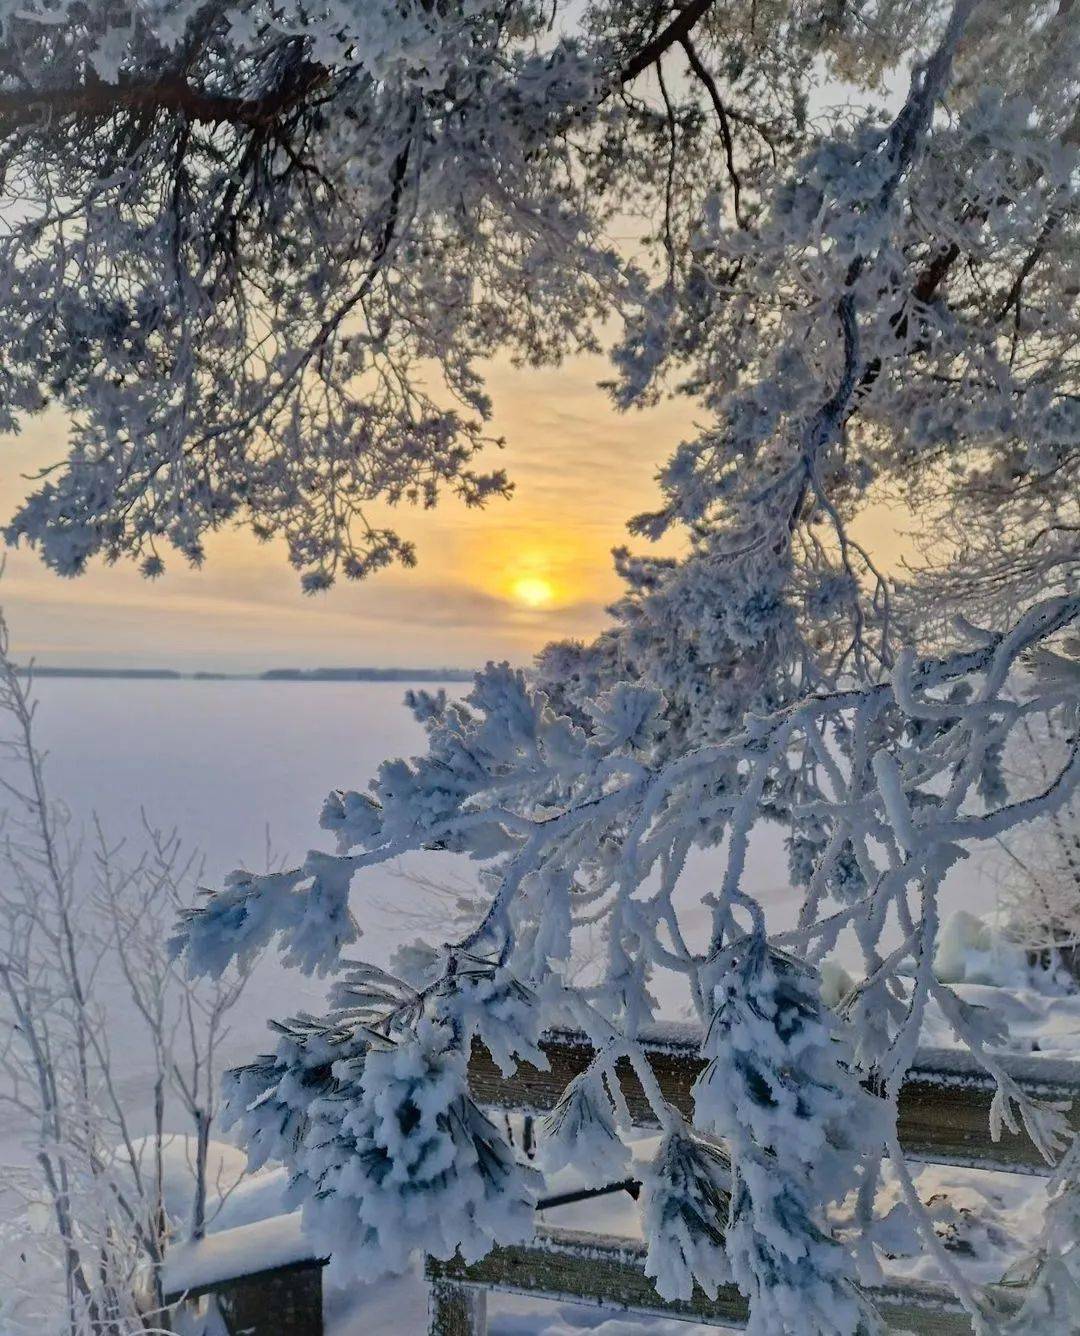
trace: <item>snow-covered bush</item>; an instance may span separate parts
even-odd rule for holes
[[[423,997],[379,970],[365,970],[336,993],[343,1004],[328,1023],[307,1016],[277,1027],[282,1035],[276,1053],[229,1074],[226,1122],[239,1123],[253,1168],[278,1158],[289,1170],[291,1203],[303,1206],[305,1227],[344,1279],[404,1271],[416,1250],[447,1259],[457,1250],[476,1259],[497,1242],[520,1242],[529,1236],[538,1183],[537,1171],[517,1163],[504,1134],[469,1097],[466,1069],[471,1033],[495,1034],[494,1018],[507,1013],[507,989],[482,989],[468,1028],[463,1028],[464,996],[443,987],[443,1006],[433,1003],[425,1017]],[[532,1042],[520,1045],[528,1056],[544,1061]],[[474,1023],[485,1011],[493,1023],[491,1030]],[[507,1054],[515,1049],[512,1035],[503,1034]]]
[[[725,1137],[734,1170],[726,1241],[735,1277],[750,1299],[754,1332],[802,1330],[809,1334],[856,1333],[866,1327],[866,1307],[858,1300],[854,1262],[827,1232],[826,1210],[858,1187],[866,1169],[876,1170],[887,1131],[879,1101],[862,1090],[835,1021],[822,1005],[816,976],[804,964],[769,948],[760,916],[751,932],[708,966],[715,1009],[702,1049],[709,1062],[695,1086],[695,1123]]]
[[[630,1152],[619,1136],[616,1119],[616,1105],[600,1069],[592,1066],[569,1083],[554,1110],[545,1118],[541,1131],[540,1147],[543,1166],[550,1174],[572,1164],[586,1169],[598,1182],[615,1181],[625,1177],[630,1165]]]
[[[289,1148],[284,1158],[293,1178],[293,1200],[303,1202],[305,1225],[316,1247],[324,1250],[343,1277],[369,1278],[405,1269],[416,1250],[446,1259],[458,1251],[474,1261],[498,1242],[522,1242],[531,1234],[537,1173],[517,1163],[503,1135],[468,1095],[465,1058],[444,1027],[421,1021],[415,1034],[397,1041],[372,1039],[360,1055],[334,1061],[329,1088],[308,1105],[306,1135]]]
[[[1030,982],[1031,970],[1027,951],[1014,937],[964,910],[959,910],[947,919],[942,929],[934,960],[934,969],[938,979],[947,984],[977,983],[1004,986],[1023,987]]]
[[[731,1282],[732,1274],[725,1246],[725,1228],[731,1196],[730,1161],[720,1148],[676,1124],[667,1131],[644,1180],[642,1197],[643,1225],[649,1246],[644,1273],[653,1279],[658,1292],[665,1298],[690,1298],[695,1282],[709,1297],[715,1297],[719,1286]]]

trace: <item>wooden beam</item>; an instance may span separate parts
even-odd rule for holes
[[[902,1090],[899,1106],[899,1135],[906,1152],[914,1159],[1043,1174],[1050,1170],[1026,1134],[1004,1134],[998,1143],[990,1140],[989,1111],[996,1083],[966,1051],[926,1048],[919,1053]],[[478,1102],[493,1107],[541,1112],[552,1109],[569,1081],[590,1063],[594,1050],[582,1032],[568,1029],[552,1029],[541,1043],[550,1065],[546,1073],[524,1063],[512,1077],[504,1078],[482,1045],[474,1045],[469,1071],[470,1088]],[[693,1112],[692,1086],[704,1064],[699,1052],[700,1032],[688,1025],[660,1025],[642,1036],[643,1047],[665,1097],[689,1119]],[[1069,1103],[1080,1091],[1080,1065],[1034,1055],[1008,1055],[1000,1059],[1007,1072],[1028,1095]],[[629,1111],[637,1126],[656,1126],[655,1119],[638,1080],[624,1060],[617,1068]],[[1080,1110],[1074,1105],[1069,1115],[1073,1127],[1080,1132]]]
[[[453,1283],[570,1302],[615,1308],[640,1314],[726,1327],[746,1325],[747,1303],[735,1286],[722,1287],[713,1301],[697,1288],[687,1302],[662,1300],[644,1273],[645,1247],[643,1242],[543,1226],[530,1246],[499,1247],[479,1262],[467,1265],[459,1256],[448,1262],[427,1259],[426,1274],[435,1286]],[[939,1286],[902,1282],[892,1285],[864,1290],[890,1329],[920,1332],[920,1336],[970,1336],[972,1323],[951,1291]],[[984,1292],[997,1317],[1010,1317],[1020,1308],[1021,1296],[1014,1290],[991,1286]]]

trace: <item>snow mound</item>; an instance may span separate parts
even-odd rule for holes
[[[972,983],[1018,988],[1030,987],[1032,974],[1026,951],[984,920],[964,910],[959,910],[950,916],[942,929],[934,961],[934,969],[939,981],[950,984]]]

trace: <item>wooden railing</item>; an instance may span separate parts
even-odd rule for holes
[[[638,1241],[541,1226],[531,1246],[498,1248],[478,1263],[428,1261],[426,1271],[432,1287],[430,1336],[485,1336],[487,1291],[492,1290],[612,1307],[625,1311],[727,1327],[743,1325],[747,1315],[745,1300],[735,1287],[723,1288],[712,1301],[699,1290],[686,1302],[663,1301],[643,1273],[645,1249]],[[946,1049],[922,1049],[903,1087],[899,1105],[899,1134],[906,1154],[920,1161],[1044,1174],[1048,1167],[1026,1135],[1005,1133],[996,1143],[990,1137],[989,1112],[996,1084],[968,1054]],[[503,1077],[483,1047],[474,1047],[469,1084],[477,1101],[490,1107],[536,1113],[552,1109],[569,1080],[589,1064],[594,1051],[581,1032],[553,1029],[542,1044],[551,1068],[545,1072],[523,1064],[511,1078]],[[935,1336],[971,1332],[970,1320],[950,1290],[940,1286],[898,1281],[868,1292],[889,1327]],[[699,1034],[690,1026],[659,1026],[643,1039],[646,1055],[666,1099],[688,1117],[692,1112],[692,1085],[702,1067]],[[1069,1102],[1080,1093],[1080,1065],[1033,1055],[1003,1057],[1002,1065],[1025,1094]],[[637,1126],[656,1125],[640,1084],[627,1064],[618,1069],[626,1104]],[[1004,1317],[1016,1312],[1023,1295],[1013,1287],[991,1286],[984,1290],[986,1301]],[[1075,1129],[1080,1131],[1080,1109],[1069,1113]]]
[[[432,1336],[483,1336],[486,1330],[486,1295],[491,1290],[597,1305],[727,1328],[745,1323],[746,1302],[734,1287],[722,1288],[714,1301],[697,1290],[686,1303],[661,1300],[644,1272],[644,1247],[639,1241],[542,1226],[530,1246],[498,1248],[478,1263],[428,1261]],[[170,1299],[193,1310],[212,1302],[225,1331],[255,1336],[321,1331],[321,1260],[306,1248],[297,1218],[292,1232],[271,1231],[280,1255],[268,1266],[271,1249],[241,1238],[264,1227],[252,1224],[228,1232],[238,1245],[212,1254],[209,1269],[193,1244],[173,1257],[166,1286]],[[969,1056],[951,1049],[922,1049],[903,1088],[899,1108],[899,1136],[907,1154],[916,1160],[1039,1174],[1048,1168],[1027,1136],[1005,1134],[999,1142],[991,1141],[988,1116],[995,1083]],[[582,1033],[553,1029],[542,1043],[551,1068],[544,1072],[523,1064],[510,1079],[502,1076],[484,1048],[475,1046],[470,1065],[470,1086],[476,1099],[486,1107],[535,1114],[552,1109],[568,1082],[590,1062],[594,1053]],[[889,1327],[935,1336],[971,1333],[970,1322],[951,1292],[942,1286],[898,1281],[868,1292]],[[642,1042],[665,1099],[689,1117],[692,1112],[692,1085],[702,1067],[698,1034],[690,1026],[657,1026]],[[1002,1058],[1002,1065],[1025,1094],[1068,1102],[1080,1093],[1080,1065],[1033,1055]],[[641,1086],[627,1065],[617,1068],[627,1106],[637,1126],[655,1125]],[[1016,1311],[1022,1300],[1021,1290],[992,1285],[984,1290],[987,1303],[1004,1317]],[[1069,1115],[1080,1132],[1080,1108]]]

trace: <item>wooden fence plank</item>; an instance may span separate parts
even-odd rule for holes
[[[1005,1134],[997,1144],[990,1139],[989,1114],[995,1081],[967,1054],[948,1049],[923,1049],[909,1073],[899,1102],[899,1134],[908,1155],[929,1161],[1037,1173],[1049,1170],[1026,1134]],[[589,1064],[594,1051],[582,1032],[553,1028],[541,1043],[551,1068],[545,1072],[523,1063],[511,1078],[503,1077],[482,1045],[474,1045],[469,1070],[470,1088],[478,1102],[494,1107],[541,1112],[552,1108],[569,1081]],[[692,1085],[704,1065],[699,1053],[700,1033],[692,1026],[664,1025],[642,1036],[643,1047],[665,1097],[689,1119],[693,1113]],[[1019,1086],[1031,1095],[1068,1102],[1080,1091],[1080,1065],[1034,1055],[1008,1055],[1000,1061]],[[629,1111],[638,1126],[657,1125],[640,1084],[625,1060],[617,1068]],[[1069,1118],[1080,1132],[1080,1109],[1074,1105]]]
[[[627,1310],[640,1314],[726,1327],[743,1327],[747,1316],[746,1301],[734,1286],[722,1287],[714,1301],[697,1288],[689,1301],[666,1301],[657,1294],[650,1279],[644,1275],[645,1246],[642,1242],[542,1226],[532,1246],[499,1247],[478,1263],[466,1264],[459,1256],[448,1262],[427,1259],[427,1275],[435,1286],[453,1282],[555,1300]],[[939,1286],[905,1282],[865,1291],[891,1330],[916,1331],[922,1336],[971,1336],[971,1322],[950,1290]],[[997,1316],[1012,1316],[1020,1306],[1021,1295],[1011,1289],[992,1287],[985,1292]]]

